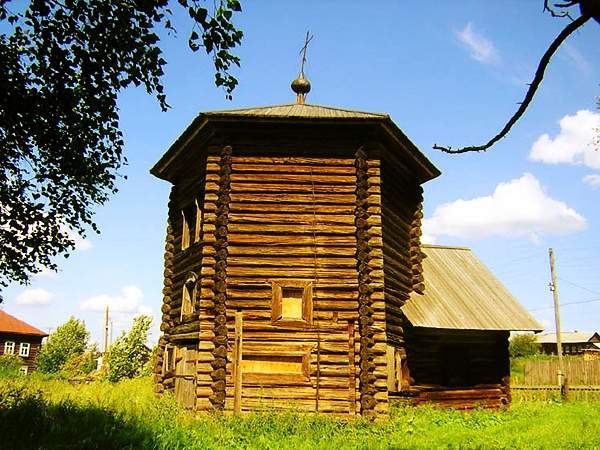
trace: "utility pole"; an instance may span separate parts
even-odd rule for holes
[[[564,373],[564,367],[562,347],[560,316],[558,294],[555,269],[555,261],[553,248],[549,248],[549,252],[551,273],[551,280],[550,289],[553,293],[554,301],[555,323],[556,328],[557,346],[557,350],[559,363],[558,374],[558,384],[561,391],[561,395],[564,400],[568,400],[568,388],[567,379]]]
[[[105,320],[104,335],[103,352],[106,353],[108,348],[108,340],[109,320],[109,308],[107,305],[105,312]]]

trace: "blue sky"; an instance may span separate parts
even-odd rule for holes
[[[170,185],[150,175],[148,171],[199,112],[294,102],[295,97],[289,86],[300,70],[301,50],[307,29],[315,36],[308,49],[305,72],[313,87],[306,103],[358,110],[387,113],[443,174],[425,185],[425,240],[439,244],[469,247],[549,332],[554,332],[553,298],[550,289],[549,247],[555,250],[563,331],[600,331],[600,212],[597,206],[600,193],[600,153],[593,147],[594,128],[600,126],[600,112],[596,107],[596,96],[600,95],[600,25],[592,21],[570,37],[554,57],[534,102],[510,134],[486,153],[450,155],[431,149],[434,144],[458,146],[483,144],[500,130],[522,99],[543,52],[569,19],[554,19],[542,11],[543,2],[510,0],[499,2],[472,0],[433,2],[303,0],[281,2],[261,0],[243,3],[244,11],[234,17],[245,36],[239,53],[243,66],[234,72],[240,83],[231,102],[214,85],[210,59],[187,49],[186,38],[189,26],[174,4],[179,38],[165,36],[163,47],[168,64],[164,81],[170,110],[162,114],[156,100],[140,89],[129,89],[120,96],[120,114],[129,165],[121,170],[129,179],[119,181],[120,190],[95,216],[102,234],[89,233],[69,259],[59,258],[60,272],[38,274],[29,286],[11,285],[4,292],[4,311],[48,332],[72,316],[83,319],[94,340],[101,342],[105,305],[109,305],[113,338],[129,327],[134,316],[148,313],[156,318],[152,341],[157,341],[160,316],[166,212]]]

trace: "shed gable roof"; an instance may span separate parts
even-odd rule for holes
[[[414,327],[466,330],[543,331],[542,327],[468,248],[449,247],[429,245],[422,245],[422,251],[426,256],[423,260],[423,272],[425,280],[425,294],[414,293],[401,309]]]
[[[49,335],[46,333],[0,310],[0,333],[22,334],[25,335],[34,335],[44,337]]]

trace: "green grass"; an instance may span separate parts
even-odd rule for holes
[[[0,449],[296,449],[558,449],[600,449],[600,403],[541,401],[532,402],[516,401],[507,412],[475,411],[469,414],[430,408],[394,407],[389,416],[373,421],[367,419],[296,413],[278,413],[268,410],[249,414],[241,418],[228,414],[199,414],[195,417],[178,407],[171,396],[154,397],[150,379],[144,378],[113,384],[102,382],[74,384],[61,380],[39,380],[32,376],[0,381]]]

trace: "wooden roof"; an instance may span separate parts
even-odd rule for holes
[[[600,335],[595,332],[561,332],[561,341],[564,345],[564,343],[569,344],[596,343],[600,342]],[[538,342],[544,344],[557,344],[557,337],[556,333],[549,333],[538,336]]]
[[[283,123],[319,125],[332,124],[350,126],[356,126],[369,125],[377,127],[379,131],[393,142],[394,150],[406,155],[406,160],[411,162],[415,176],[421,184],[442,174],[398,127],[387,114],[357,111],[309,104],[290,103],[278,105],[200,113],[154,166],[150,171],[154,175],[162,179],[173,182],[169,167],[191,144],[194,139],[203,133],[212,133],[210,124],[226,123],[230,128],[237,124],[279,124]]]
[[[422,245],[422,252],[427,256],[423,258],[423,270],[425,281],[425,289],[424,294],[413,293],[402,309],[404,313],[413,326],[418,327],[460,330],[543,331],[542,327],[468,248],[463,248],[428,245]]]
[[[389,115],[385,114],[357,111],[316,105],[292,103],[287,104],[259,107],[202,113],[208,116],[223,116],[268,117],[299,118],[306,118],[325,119],[332,118],[355,119],[389,119]]]
[[[48,334],[8,314],[1,310],[0,311],[0,333],[15,334],[30,335],[34,335],[43,337],[48,336]]]

